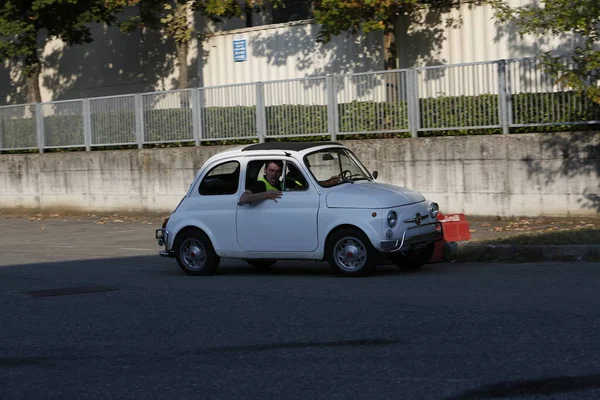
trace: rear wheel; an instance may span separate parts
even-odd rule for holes
[[[390,261],[400,268],[408,270],[416,270],[420,268],[424,265],[428,263],[432,256],[435,250],[435,243],[431,243],[423,248],[416,250],[412,250],[405,252],[397,252],[388,254]]]
[[[326,258],[331,268],[336,272],[344,276],[367,276],[373,273],[376,267],[377,251],[363,232],[355,228],[343,228],[333,233],[329,239],[326,251]]]
[[[198,230],[189,230],[181,234],[177,239],[175,246],[175,255],[179,266],[187,275],[210,275],[215,273],[220,262],[220,258],[215,252],[211,242],[205,234]]]

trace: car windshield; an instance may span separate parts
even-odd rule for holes
[[[372,180],[373,178],[357,157],[349,150],[343,148],[330,148],[317,151],[306,155],[304,159],[308,168],[317,181],[322,182],[326,181],[333,177],[338,176],[343,179],[336,184],[342,184],[359,180]]]

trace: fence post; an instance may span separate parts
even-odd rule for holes
[[[82,105],[83,111],[83,120],[84,138],[84,142],[86,151],[91,151],[91,116],[90,103],[89,98],[85,98]]]
[[[135,112],[135,122],[136,138],[138,149],[142,149],[144,140],[144,129],[143,110],[143,106],[142,101],[141,94],[137,94],[134,96]]]
[[[4,131],[4,119],[1,107],[0,109],[0,154],[2,154],[3,147]]]
[[[45,145],[44,142],[44,124],[41,103],[35,103],[36,125],[36,131],[38,148],[40,153],[43,153]]]
[[[499,99],[499,121],[502,128],[502,134],[509,134],[509,126],[510,122],[508,114],[509,106],[508,101],[509,97],[507,87],[507,71],[506,60],[498,60],[498,81],[499,89],[498,87]]]
[[[331,141],[337,140],[337,136],[339,129],[339,122],[337,106],[336,93],[336,84],[335,77],[331,75],[327,75],[326,80],[327,111],[328,117],[328,132],[330,136]]]
[[[411,135],[411,137],[416,138],[418,137],[418,130],[420,126],[419,100],[418,85],[418,75],[416,69],[407,69],[407,94],[409,127]]]
[[[260,143],[264,143],[267,131],[266,126],[266,111],[265,107],[264,86],[264,82],[256,82],[256,129]]]
[[[192,89],[191,94],[192,102],[191,100],[192,114],[192,123],[193,135],[195,146],[199,146],[201,144],[202,132],[202,112],[203,104],[202,99],[201,88],[196,89]]]

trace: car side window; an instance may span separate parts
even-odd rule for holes
[[[245,188],[246,190],[256,182],[258,178],[262,176],[265,164],[265,160],[254,160],[249,162],[246,168],[246,173]]]
[[[237,193],[239,184],[240,168],[239,162],[235,161],[228,161],[214,167],[205,175],[200,184],[199,189],[199,193],[202,195],[229,195]]]
[[[283,190],[288,191],[303,191],[308,190],[308,182],[295,164],[289,161],[281,160],[283,163],[283,172],[285,177],[285,181],[281,182]],[[249,162],[246,171],[246,177],[245,188],[248,189],[256,180],[264,175],[263,172],[266,164],[266,160],[254,160]]]
[[[290,162],[286,162],[285,169],[285,191],[304,191],[308,190],[308,183],[304,176],[299,169],[294,163]]]

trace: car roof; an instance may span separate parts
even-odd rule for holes
[[[323,146],[342,146],[341,143],[327,141],[313,142],[280,142],[274,141],[272,142],[267,142],[250,145],[243,148],[242,151],[263,150],[273,150],[294,151],[298,152],[306,150],[314,147]]]
[[[205,163],[206,164],[233,157],[237,157],[246,155],[261,156],[272,155],[272,152],[291,152],[300,153],[315,148],[338,147],[336,146],[343,147],[343,144],[335,142],[325,141],[319,142],[269,142],[247,145],[237,146],[217,153],[210,157]],[[203,168],[199,169],[198,173],[202,172]]]

